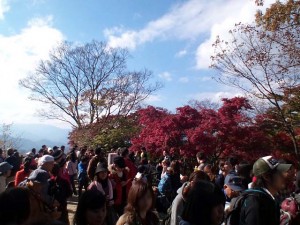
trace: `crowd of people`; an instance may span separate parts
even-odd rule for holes
[[[74,147],[67,152],[64,146],[59,147],[55,146],[51,149],[44,145],[38,152],[34,148],[23,157],[15,149],[8,149],[5,155],[0,148],[0,225],[42,225],[46,224],[69,225],[162,225],[263,225],[300,224],[299,213],[300,173],[297,173],[297,166],[291,162],[276,159],[270,155],[257,159],[254,163],[242,161],[235,157],[222,158],[216,163],[210,165],[208,156],[201,152],[196,155],[197,166],[190,166],[191,170],[187,169],[181,158],[174,156],[169,151],[164,151],[161,157],[151,157],[145,148],[135,152],[130,152],[128,148],[120,148],[106,155],[102,148],[91,149]],[[69,221],[68,208],[68,201],[69,197],[78,198],[78,203],[73,222]]]

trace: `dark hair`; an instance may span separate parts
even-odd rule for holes
[[[10,156],[14,154],[14,150],[11,148],[7,150],[7,155],[8,155]]]
[[[194,171],[192,174],[191,174],[189,178],[189,182],[195,181],[194,182],[202,180],[206,181],[210,181],[210,179],[208,175],[204,172],[199,170]]]
[[[197,158],[201,160],[205,160],[206,158],[205,154],[202,152],[198,152],[196,155]]]
[[[32,148],[31,152],[35,154],[36,154],[36,149],[34,148]]]
[[[225,196],[221,189],[220,189],[214,184],[210,182],[204,181],[200,181],[195,183],[189,194],[185,205],[183,210],[182,219],[194,225],[211,225],[211,213],[214,207],[218,206],[220,204],[225,205]]]
[[[198,170],[196,170],[190,175],[189,180],[189,184],[184,187],[182,195],[183,193],[184,198],[188,198],[187,197],[190,192],[195,186],[196,183],[200,181],[205,181],[210,182],[210,178],[205,172]]]
[[[147,221],[151,221],[154,224],[159,224],[159,220],[154,212],[155,200],[155,196],[153,192],[152,187],[143,181],[142,180],[138,180],[134,181],[128,195],[127,205],[124,212],[125,213],[133,216],[132,220],[138,211],[138,204],[139,200],[145,196],[148,191],[151,193],[152,197],[152,204],[151,208],[147,213],[146,218],[147,216]],[[130,225],[133,221],[127,221]]]
[[[174,174],[180,174],[180,163],[176,160],[175,160],[171,162],[170,166],[173,171]]]
[[[80,198],[77,207],[76,212],[74,216],[74,219],[73,224],[76,225],[87,225],[86,216],[86,211],[89,210],[102,209],[100,208],[106,207],[106,199],[105,197],[100,191],[96,190],[89,190],[85,192],[84,192]]]
[[[265,177],[269,177],[271,182],[274,180],[274,176],[277,172],[277,170],[270,170],[270,171],[262,175],[256,176],[256,179],[254,183],[253,181],[252,187],[255,188],[267,188],[267,184],[268,182],[265,178]]]
[[[83,162],[87,162],[89,159],[87,156],[83,155],[82,157],[81,155],[80,161]]]
[[[74,164],[76,162],[77,158],[76,154],[73,152],[70,154],[70,159]]]
[[[53,168],[51,172],[54,177],[58,176],[60,168],[60,165],[58,163],[54,163],[54,164]]]
[[[238,163],[238,159],[235,157],[230,157],[228,160],[228,162],[232,165],[230,166],[235,167]]]
[[[122,148],[120,151],[120,155],[123,157],[125,157],[129,155],[129,151],[128,148]]]
[[[26,157],[25,156],[23,165],[25,173],[29,173],[31,168],[32,158],[30,157]]]
[[[95,150],[95,154],[98,155],[100,155],[102,153],[102,149],[99,147],[98,146]]]
[[[30,200],[29,195],[30,197],[29,191],[28,189],[17,187],[19,188],[13,188],[6,191],[0,194],[0,217],[1,225],[16,224],[22,224],[27,220],[30,215]]]

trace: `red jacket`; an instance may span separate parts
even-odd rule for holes
[[[23,181],[27,178],[29,177],[30,173],[31,172],[27,173],[25,172],[23,168],[22,170],[21,170],[16,173],[15,180],[15,187],[16,187]]]
[[[132,178],[132,181],[135,177],[138,171],[135,165],[130,159],[124,158],[126,167],[128,167],[129,171],[128,175],[131,180]]]

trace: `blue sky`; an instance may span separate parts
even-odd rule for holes
[[[164,83],[164,88],[148,99],[146,104],[164,107],[172,110],[187,103],[191,99],[219,101],[221,97],[232,97],[241,93],[228,87],[219,84],[211,79],[213,72],[208,67],[210,63],[210,56],[213,52],[211,45],[217,34],[227,39],[229,30],[238,22],[253,22],[256,8],[253,0],[120,0],[0,0],[0,80],[2,88],[0,90],[0,117],[3,121],[12,122],[36,123],[41,122],[35,115],[35,110],[44,106],[27,100],[29,93],[19,88],[18,80],[26,76],[35,66],[40,59],[46,59],[48,51],[64,40],[83,43],[94,39],[107,42],[111,47],[121,47],[128,48],[132,56],[128,63],[129,67],[136,70],[146,68],[153,71],[155,79]],[[266,6],[275,0],[268,0]],[[46,123],[53,123],[48,121],[42,121]],[[58,123],[53,124],[64,126]]]

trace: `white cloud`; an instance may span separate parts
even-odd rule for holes
[[[212,0],[189,0],[179,4],[174,5],[168,12],[157,19],[149,22],[141,30],[124,29],[124,27],[118,28],[106,29],[104,33],[108,41],[108,45],[112,47],[118,47],[127,48],[133,50],[142,44],[153,41],[156,39],[175,39],[193,41],[197,41],[204,35],[209,37],[201,43],[199,45],[196,52],[196,69],[208,68],[210,61],[210,57],[213,52],[212,46],[211,46],[217,35],[224,37],[227,35],[229,30],[233,28],[236,23],[241,22],[253,22],[257,7],[254,0]],[[265,0],[265,7],[274,2],[277,0]],[[184,51],[178,53],[178,56],[186,54]]]
[[[28,98],[29,93],[25,90],[20,88],[18,84],[19,79],[23,78],[31,71],[33,71],[39,60],[48,58],[48,52],[60,42],[64,39],[63,33],[51,26],[52,21],[51,17],[40,18],[36,18],[28,22],[28,25],[17,34],[6,36],[0,33],[0,60],[1,64],[0,69],[0,80],[1,84],[0,93],[0,100],[1,110],[0,117],[2,122],[30,122],[37,123],[38,119],[35,116],[36,109],[42,105],[31,101]]]
[[[182,50],[178,52],[177,52],[175,56],[175,57],[179,58],[185,56],[187,54],[187,50]]]
[[[168,72],[162,72],[164,73],[160,73],[159,76],[160,78],[165,80],[168,81],[172,81],[172,75]]]
[[[156,102],[161,102],[162,101],[162,97],[159,95],[149,95],[144,102],[147,104],[152,104]]]
[[[194,94],[189,96],[191,98],[197,100],[209,100],[212,102],[218,103],[219,102],[223,99],[221,98],[230,98],[244,96],[243,94],[238,92],[225,91],[221,91],[219,92],[203,92]]]
[[[187,77],[180,77],[179,80],[179,82],[184,83],[188,83],[189,82],[189,78]]]
[[[6,0],[0,0],[0,20],[3,20],[4,18],[4,16],[5,12],[9,11],[10,7],[9,8],[8,1]]]

